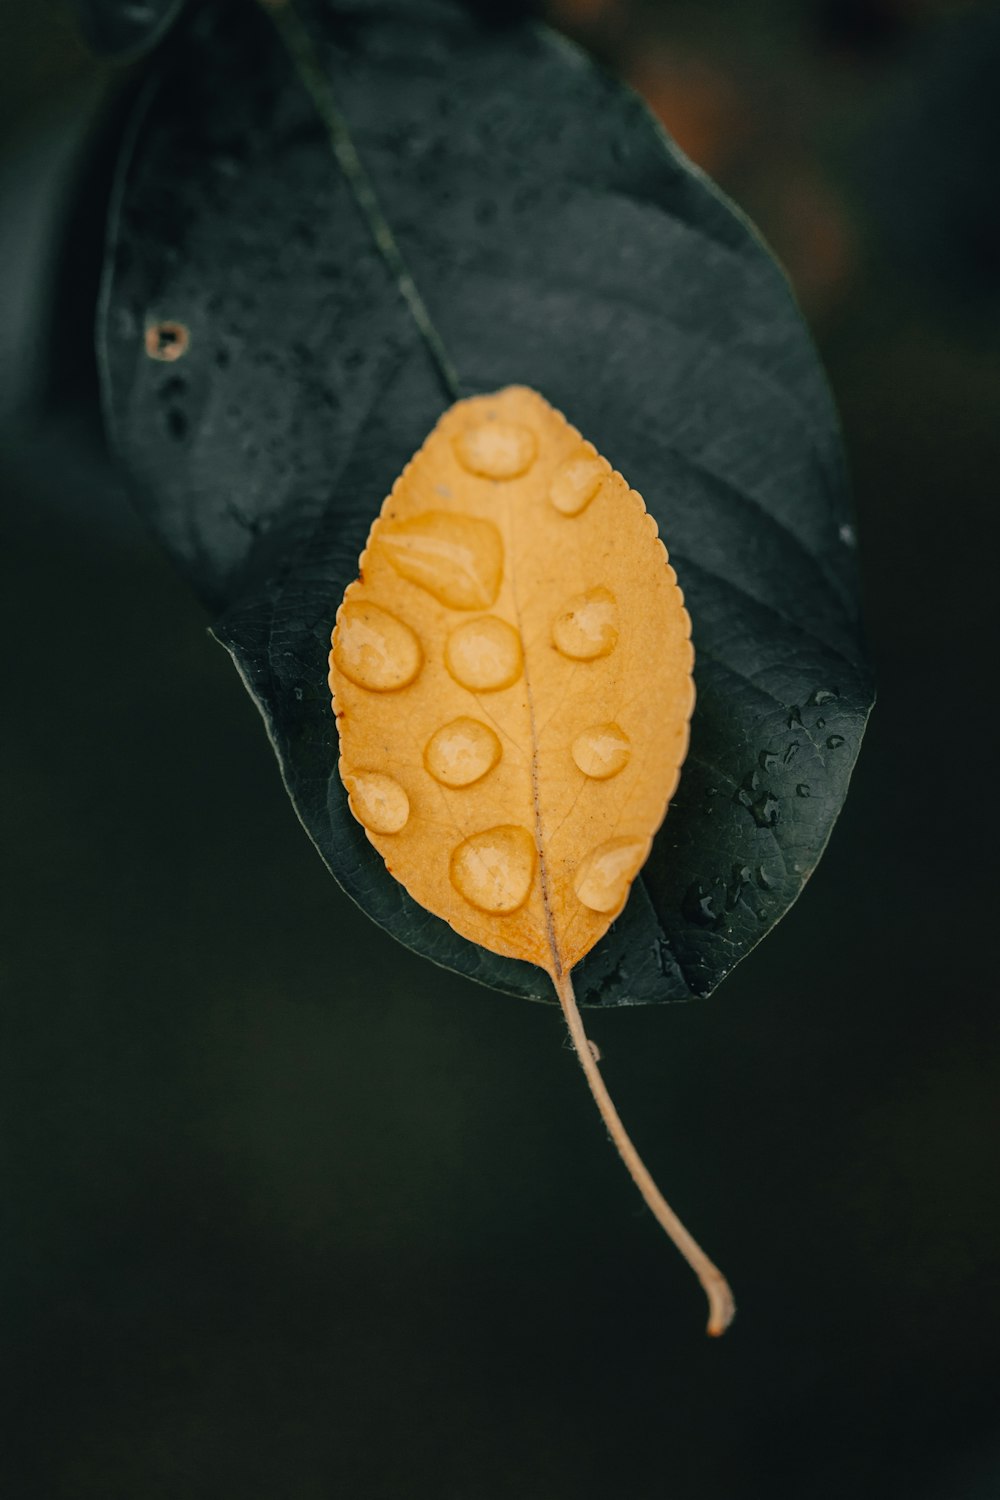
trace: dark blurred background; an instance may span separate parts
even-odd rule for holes
[[[866,613],[881,693],[847,807],[816,876],[789,917],[707,1003],[592,1017],[619,1108],[668,1195],[733,1280],[741,1313],[723,1341],[705,1340],[701,1293],[642,1207],[603,1136],[556,1012],[481,990],[397,948],[342,897],[295,822],[258,717],[200,609],[134,518],[99,453],[86,386],[95,274],[92,236],[59,228],[101,213],[101,190],[82,175],[82,144],[107,95],[136,74],[90,60],[62,3],[0,4],[0,365],[3,637],[2,964],[3,1491],[12,1500],[333,1500],[661,1500],[995,1499],[1000,1496],[997,1010],[992,948],[997,922],[996,564],[1000,491],[1000,16],[994,7],[929,0],[697,0],[550,0],[549,16],[641,89],[681,145],[749,211],[787,267],[839,400],[856,488]]]

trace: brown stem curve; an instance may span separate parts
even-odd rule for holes
[[[627,1133],[604,1082],[594,1049],[586,1033],[577,1003],[570,975],[564,972],[559,978],[553,977],[556,990],[576,1053],[603,1121],[625,1165],[649,1209],[696,1275],[706,1294],[709,1306],[708,1335],[719,1336],[727,1329],[735,1314],[735,1302],[727,1280],[695,1240],[664,1198]]]

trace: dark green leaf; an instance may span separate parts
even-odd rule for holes
[[[624,915],[582,967],[577,988],[586,1002],[617,1004],[706,995],[787,910],[818,861],[846,792],[872,694],[858,634],[853,538],[838,428],[824,381],[784,279],[750,228],[671,147],[640,102],[553,34],[524,22],[498,30],[447,3],[389,0],[314,11],[307,22],[368,174],[466,395],[518,382],[536,386],[630,479],[658,520],[693,613],[699,701],[680,791]],[[439,962],[514,994],[547,996],[544,975],[470,945],[409,900],[351,818],[338,774],[325,664],[334,614],[384,494],[451,398],[334,157],[315,103],[267,19],[240,6],[194,17],[184,47],[163,64],[123,164],[100,327],[105,400],[113,442],[135,480],[138,503],[219,621],[215,628],[263,713],[297,812],[340,884],[392,935]],[[190,339],[182,356],[168,363],[145,353],[149,329],[164,324],[167,342]]]
[[[171,28],[186,0],[72,0],[82,34],[90,49],[100,56],[116,59],[134,58],[154,47]]]

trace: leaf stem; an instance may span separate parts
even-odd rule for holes
[[[627,1133],[602,1077],[595,1051],[585,1031],[569,973],[563,973],[554,983],[574,1047],[600,1114],[621,1158],[649,1209],[696,1275],[706,1294],[709,1306],[708,1335],[719,1336],[726,1330],[735,1315],[735,1304],[731,1290],[724,1276],[697,1243],[662,1195]]]
[[[271,19],[326,129],[331,149],[379,252],[389,269],[432,358],[449,399],[454,402],[460,395],[459,377],[404,258],[401,248],[383,211],[373,183],[355,147],[348,122],[338,103],[331,79],[320,58],[312,37],[290,0],[277,3],[272,0],[260,0],[261,7]]]

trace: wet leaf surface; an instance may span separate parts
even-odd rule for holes
[[[337,613],[329,675],[340,745],[339,769],[354,814],[391,873],[415,899],[472,942],[547,970],[556,986],[590,952],[622,910],[679,781],[694,698],[690,621],[665,550],[640,496],[538,393],[520,386],[452,405],[391,489]]]
[[[306,17],[362,160],[467,396],[518,383],[539,389],[641,493],[667,540],[693,618],[698,696],[689,755],[671,812],[624,913],[579,969],[576,992],[586,1003],[632,1003],[708,994],[789,908],[818,861],[846,792],[872,694],[858,631],[853,535],[837,422],[814,353],[782,276],[746,223],[671,149],[640,103],[551,33],[524,23],[495,29],[450,5],[402,3],[319,9]],[[427,957],[505,991],[544,999],[548,982],[538,969],[470,944],[400,890],[350,814],[339,777],[325,669],[332,619],[384,495],[452,399],[332,155],[323,121],[266,17],[239,6],[192,16],[159,64],[124,164],[109,248],[100,333],[106,415],[115,448],[134,479],[136,501],[207,606],[266,722],[298,814],[338,881],[384,928]]]

